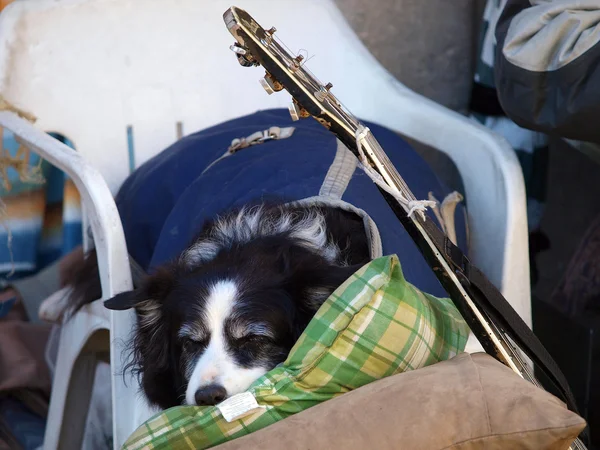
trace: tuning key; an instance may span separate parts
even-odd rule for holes
[[[261,38],[260,41],[263,45],[268,46],[271,44],[273,38],[276,31],[277,31],[275,27],[271,27],[270,29],[266,30],[264,30],[264,38]]]
[[[330,82],[323,86],[317,91],[314,94],[317,99],[322,102],[323,101],[329,96],[329,91],[333,86],[334,85]]]
[[[241,47],[238,43],[235,43],[229,47],[230,49],[230,50],[239,55],[246,55],[247,51],[245,48]]]
[[[298,105],[294,102],[292,102],[289,106],[289,110],[292,121],[298,121],[300,118],[300,109]]]
[[[254,66],[258,65],[258,63],[247,49],[236,42],[230,46],[230,50],[235,53],[238,61],[242,66],[247,67]]]
[[[300,105],[294,100],[289,106],[289,110],[291,117],[293,121],[296,121],[302,118],[305,118],[310,117],[310,113]]]
[[[304,56],[300,54],[301,55],[296,56],[295,58],[291,59],[291,63],[288,68],[294,72],[300,68],[301,64],[304,59]]]
[[[267,71],[265,77],[259,80],[261,85],[270,96],[274,92],[280,91],[284,88],[282,84],[278,81]]]
[[[270,95],[274,93],[275,91],[269,84],[265,78],[261,78],[259,81],[259,82],[268,95]]]

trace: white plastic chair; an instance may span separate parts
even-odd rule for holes
[[[104,299],[132,287],[123,233],[111,193],[115,193],[130,170],[130,157],[136,167],[174,141],[178,125],[187,133],[260,109],[286,106],[290,100],[286,93],[267,96],[258,83],[263,71],[240,67],[228,46],[234,42],[221,19],[231,0],[179,0],[173,3],[156,0],[25,0],[13,3],[0,16],[0,93],[11,103],[34,114],[38,119],[35,127],[9,112],[0,112],[0,124],[13,131],[49,161],[67,172],[79,187],[98,253]],[[346,22],[331,0],[239,0],[236,5],[248,10],[264,27],[277,26],[279,36],[292,50],[306,49],[312,58],[307,64],[316,75],[334,84],[334,92],[355,115],[383,125],[448,154],[460,170],[468,200],[471,258],[504,293],[526,322],[531,324],[527,231],[524,184],[518,161],[508,143],[483,127],[405,88],[375,60]],[[63,326],[44,448],[79,448],[97,359],[109,346],[113,371],[113,414],[114,448],[119,448],[127,437],[151,413],[139,395],[136,380],[124,380],[120,374],[123,364],[119,342],[128,337],[133,325],[133,312],[106,312],[98,301],[77,314],[73,321]],[[76,153],[38,130],[59,132],[75,143]],[[128,153],[127,126],[133,129],[134,154]]]

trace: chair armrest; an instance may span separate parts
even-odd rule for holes
[[[35,127],[28,121],[9,111],[0,111],[0,125],[11,131],[23,141],[30,149],[67,174],[74,182],[82,198],[82,203],[91,227],[97,253],[103,300],[133,287],[124,233],[117,208],[108,186],[102,176],[74,150]],[[113,421],[113,429],[115,448],[133,431],[134,425],[126,421],[118,420],[122,417],[134,417],[136,413],[136,396],[138,385],[135,379],[122,376],[124,361],[122,351],[117,344],[126,341],[134,324],[135,316],[133,311],[120,312],[110,311],[110,354],[112,370],[114,374],[112,391],[113,413],[117,419]],[[102,307],[97,301],[82,311],[83,315],[88,310],[102,311]]]
[[[103,298],[108,298],[116,294],[132,288],[132,283],[124,234],[119,215],[113,198],[102,176],[81,157],[76,151],[38,129],[29,122],[12,112],[2,111],[0,115],[0,125],[10,130],[24,142],[30,149],[67,174],[73,181],[78,189],[91,227],[98,256],[98,264],[102,286]]]

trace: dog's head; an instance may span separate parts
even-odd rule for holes
[[[140,288],[120,294],[104,303],[109,309],[135,308],[138,316],[138,326],[133,343],[133,365],[141,376],[142,386],[149,400],[163,408],[182,404],[213,405],[230,396],[245,390],[262,375],[282,362],[323,301],[356,270],[359,266],[337,266],[321,255],[285,236],[266,236],[221,250],[209,260],[193,267],[180,260],[164,266],[148,277]]]

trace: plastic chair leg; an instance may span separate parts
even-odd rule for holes
[[[74,316],[70,321],[64,324],[61,333],[61,344],[58,352],[52,390],[50,407],[44,440],[44,450],[79,450],[82,446],[97,364],[99,359],[105,359],[109,344],[109,333],[107,329],[108,321],[83,311]]]

